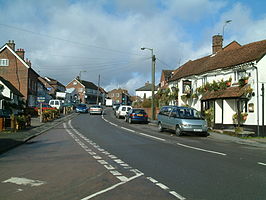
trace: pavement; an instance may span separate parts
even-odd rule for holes
[[[0,154],[5,152],[13,148],[26,142],[32,138],[37,136],[49,130],[70,119],[77,115],[76,113],[72,113],[70,114],[65,116],[61,115],[61,117],[51,122],[41,123],[39,119],[40,118],[32,118],[31,125],[31,127],[21,131],[13,132],[8,131],[2,132],[0,132]],[[240,144],[248,145],[257,147],[266,148],[266,137],[264,138],[247,138],[249,139],[237,137],[211,131],[210,132],[208,137],[216,140],[229,141],[234,142]],[[149,125],[153,126],[157,126],[157,122],[155,119],[154,121],[150,121]]]
[[[61,115],[60,118],[54,120],[50,122],[42,123],[39,118],[32,118],[31,121],[31,127],[21,130],[15,132],[7,131],[0,132],[0,154],[1,154],[13,148],[26,142],[34,137],[35,137],[51,129],[68,120],[72,118],[76,115],[76,113],[72,113],[68,115]]]

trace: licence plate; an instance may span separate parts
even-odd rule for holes
[[[137,114],[137,116],[143,116],[143,114]]]
[[[202,129],[194,129],[195,132],[202,132]]]

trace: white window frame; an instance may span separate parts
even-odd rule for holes
[[[0,59],[0,66],[9,66],[9,59]]]

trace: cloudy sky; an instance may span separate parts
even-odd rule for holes
[[[33,0],[0,0],[0,46],[4,45],[9,40],[14,40],[17,48],[24,48],[26,52],[26,57],[30,59],[34,70],[42,76],[46,76],[57,79],[65,85],[80,74],[82,79],[97,83],[99,73],[101,77],[101,86],[108,90],[119,87],[126,88],[133,95],[136,88],[141,87],[147,81],[151,81],[151,51],[147,50],[141,51],[141,47],[153,48],[156,56],[156,80],[159,81],[161,69],[175,69],[189,60],[193,60],[211,53],[211,37],[216,34],[222,34],[224,25],[226,20],[233,20],[224,27],[224,46],[236,39],[241,45],[256,41],[266,39],[266,0],[188,0],[184,1],[176,0],[46,0],[39,1]]]

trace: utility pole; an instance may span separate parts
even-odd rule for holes
[[[151,51],[152,59],[152,98],[151,105],[152,117],[151,115],[152,120],[155,120],[155,99],[154,95],[155,91],[155,64],[156,58],[154,54],[153,53],[153,49],[151,48],[142,47],[141,50],[143,50],[147,49]]]
[[[100,75],[99,73],[98,80],[98,84],[97,97],[97,106],[99,103],[99,95],[100,81]]]
[[[152,55],[152,100],[151,104],[153,105],[151,105],[152,109],[152,120],[155,120],[155,99],[154,95],[155,91],[155,63],[156,59],[155,55]]]

